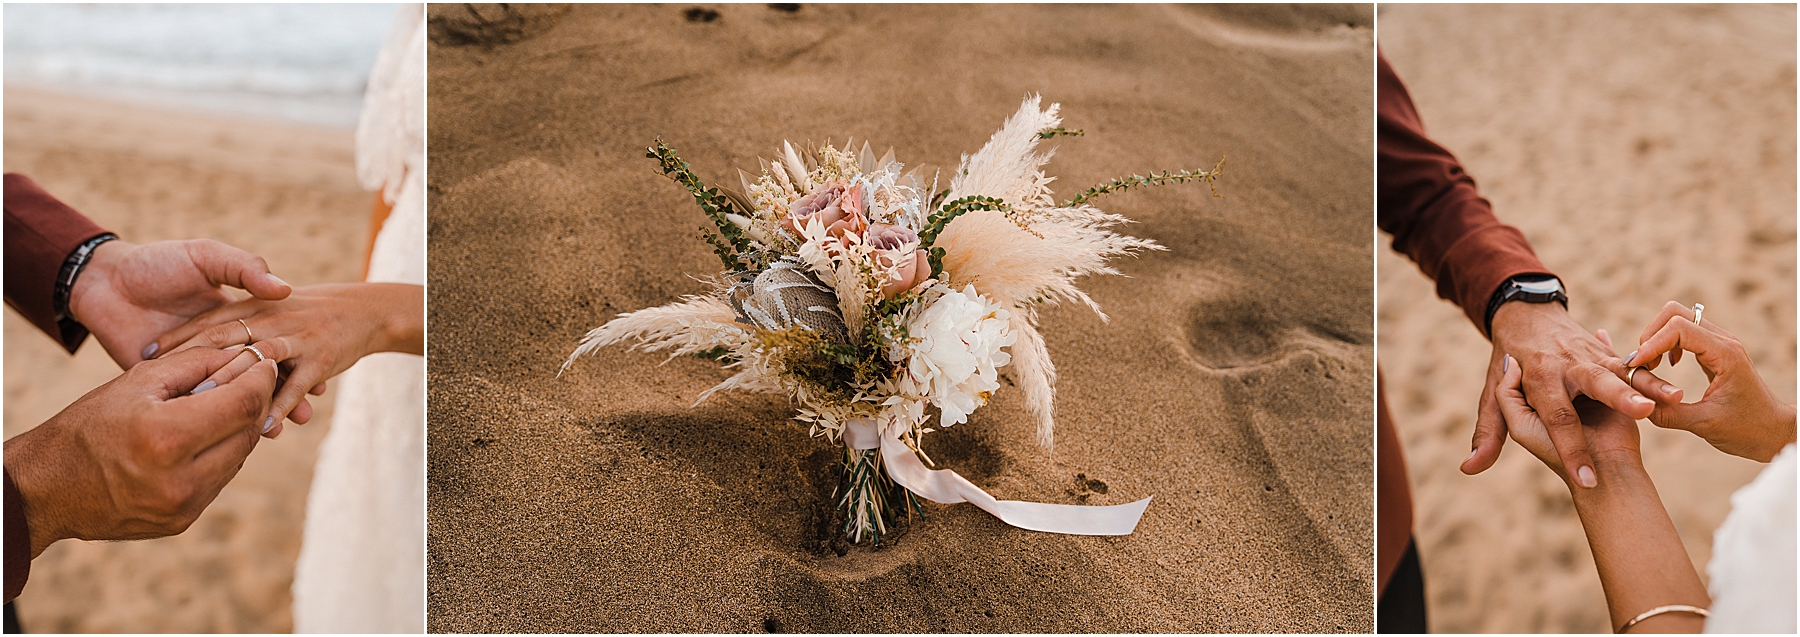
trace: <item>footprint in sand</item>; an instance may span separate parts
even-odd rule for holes
[[[1321,321],[1308,321],[1295,316],[1278,313],[1256,299],[1222,298],[1200,302],[1191,309],[1180,340],[1190,361],[1205,370],[1216,371],[1266,367],[1303,351],[1312,351],[1326,357],[1341,358],[1341,349],[1364,345],[1370,338],[1350,333]]]

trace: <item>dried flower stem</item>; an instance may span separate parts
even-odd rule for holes
[[[1223,197],[1217,192],[1215,180],[1221,173],[1225,158],[1221,159],[1211,171],[1194,170],[1175,172],[1152,173],[1148,176],[1135,175],[1124,178],[1116,178],[1106,183],[1088,189],[1063,204],[1062,208],[1073,208],[1081,205],[1093,198],[1103,195],[1126,190],[1134,187],[1148,185],[1160,185],[1170,183],[1184,183],[1203,179],[1211,189],[1214,197]]]
[[[923,508],[915,494],[893,482],[886,474],[878,449],[857,450],[845,446],[844,481],[840,488],[837,508],[847,510],[843,531],[853,543],[860,543],[866,534],[878,545],[891,524],[902,511],[909,520],[915,512],[923,519]],[[892,510],[897,505],[900,511]]]

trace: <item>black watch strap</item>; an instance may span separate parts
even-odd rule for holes
[[[82,243],[67,256],[58,274],[54,285],[52,298],[54,315],[65,347],[71,346],[71,338],[76,345],[87,336],[87,330],[69,314],[70,295],[76,282],[90,261],[96,248],[104,243],[118,238],[114,233],[104,233]]]
[[[1492,321],[1499,308],[1507,302],[1518,301],[1537,303],[1560,302],[1566,309],[1568,304],[1568,296],[1559,278],[1549,275],[1535,274],[1516,276],[1508,279],[1495,291],[1486,308],[1484,326],[1486,333],[1492,337]]]

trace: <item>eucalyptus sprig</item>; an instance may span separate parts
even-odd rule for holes
[[[708,187],[691,169],[688,163],[680,159],[675,150],[656,138],[654,147],[647,148],[647,157],[658,161],[662,173],[685,188],[719,231],[716,235],[702,227],[702,235],[730,271],[746,271],[757,261],[751,254],[755,250],[744,230],[726,218],[727,213],[750,217],[750,211],[739,210],[731,198],[717,188]]]
[[[1080,205],[1095,197],[1146,185],[1159,185],[1171,183],[1183,183],[1200,180],[1205,181],[1211,189],[1214,197],[1223,197],[1217,191],[1215,181],[1221,173],[1226,159],[1222,158],[1211,171],[1194,170],[1184,171],[1167,171],[1146,176],[1134,175],[1123,178],[1116,178],[1106,183],[1089,188],[1063,204],[1062,208],[1072,208]]]
[[[950,222],[965,213],[980,210],[1008,212],[1011,207],[1002,200],[978,195],[970,195],[948,203],[929,216],[924,227],[919,233],[920,247],[928,251],[928,259],[933,277],[939,277],[943,271],[942,260],[946,254],[944,249],[932,246],[936,239]]]

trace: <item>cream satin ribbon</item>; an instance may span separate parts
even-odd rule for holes
[[[926,499],[943,504],[971,503],[1012,526],[1040,532],[1081,535],[1131,535],[1152,497],[1123,505],[1102,506],[1059,505],[997,499],[951,470],[928,470],[914,452],[900,438],[900,427],[885,427],[878,431],[876,421],[869,419],[857,419],[846,425],[844,440],[851,448],[864,450],[879,448],[889,477],[901,486]]]

